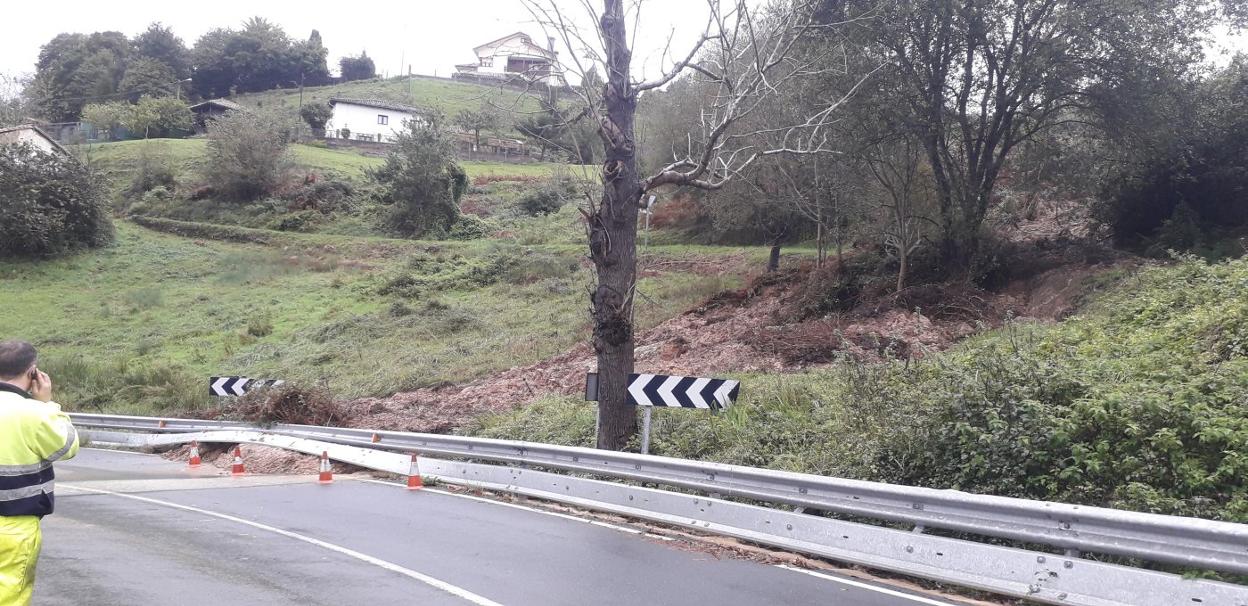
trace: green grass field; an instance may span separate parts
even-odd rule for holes
[[[580,250],[523,246],[487,241],[448,243],[278,233],[269,245],[243,244],[168,235],[119,221],[115,246],[54,261],[0,261],[0,335],[29,339],[43,350],[43,366],[59,378],[63,402],[73,408],[141,412],[195,408],[207,405],[205,379],[212,374],[241,374],[327,384],[337,397],[380,395],[447,382],[460,382],[559,353],[588,338],[585,297],[591,279]],[[712,277],[670,274],[641,281],[641,287],[655,302],[639,320],[650,327],[735,282]]]
[[[206,150],[207,139],[165,139],[137,140],[75,146],[77,154],[108,181],[125,182],[140,156],[145,153],[167,157],[182,174],[190,177],[194,176]],[[308,145],[296,144],[291,146],[294,161],[301,167],[351,178],[362,177],[367,169],[378,166],[384,161],[380,157],[364,155],[352,150],[331,149]],[[541,177],[549,175],[558,168],[568,166],[555,163],[540,163],[518,164],[495,162],[476,162],[469,161],[461,163],[470,177],[495,176]]]
[[[324,102],[333,97],[386,100],[436,110],[450,117],[465,109],[477,109],[487,102],[504,115],[505,133],[514,134],[511,124],[519,117],[539,110],[539,100],[534,94],[524,93],[514,89],[419,76],[358,81],[318,87],[306,87],[302,94],[302,103]],[[296,89],[279,89],[262,92],[240,94],[231,99],[245,106],[259,108],[278,108],[296,113],[300,102],[300,91]]]

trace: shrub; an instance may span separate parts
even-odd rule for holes
[[[450,134],[443,126],[440,118],[435,116],[429,122],[409,121],[406,129],[397,136],[394,149],[388,156],[384,165],[368,174],[381,186],[380,194],[381,202],[390,208],[385,220],[388,228],[404,236],[440,235],[449,230],[459,217],[458,202],[467,188],[466,172],[454,161],[454,142]]]
[[[267,314],[263,314],[250,317],[248,321],[246,331],[247,334],[255,337],[265,337],[272,333],[274,328],[271,316]]]
[[[300,117],[308,124],[314,137],[323,137],[325,133],[325,125],[332,117],[333,110],[327,103],[321,102],[316,102],[307,104],[300,108]]]
[[[211,120],[208,125],[208,150],[204,172],[205,179],[219,196],[236,201],[250,201],[274,193],[289,164],[288,150],[289,132],[287,127],[277,119],[253,111],[234,111]]]
[[[141,197],[147,192],[159,187],[171,192],[176,189],[176,170],[167,149],[167,145],[159,145],[153,146],[151,142],[143,142],[132,179],[124,193],[131,197]]]
[[[558,211],[564,204],[564,194],[555,187],[547,186],[526,193],[517,203],[520,210],[524,213],[531,216],[539,216],[552,214]]]
[[[448,238],[454,240],[472,240],[484,238],[488,236],[495,231],[488,221],[477,216],[465,214],[460,216],[450,230]]]
[[[83,248],[103,246],[112,240],[112,228],[100,188],[84,166],[73,158],[57,153],[47,153],[26,145],[2,145],[0,149],[0,242],[0,256],[51,256]]]
[[[282,192],[280,198],[286,202],[288,210],[317,210],[325,214],[329,214],[347,205],[355,191],[350,183],[331,179],[322,179],[313,174],[308,174],[300,185]]]

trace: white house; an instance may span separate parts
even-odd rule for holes
[[[38,149],[50,153],[56,153],[70,155],[67,150],[38,127],[32,124],[4,128],[0,128],[0,145],[15,145],[27,143]]]
[[[408,122],[415,121],[419,124],[427,123],[424,110],[416,107],[387,101],[368,99],[335,98],[328,100],[332,110],[331,119],[326,124],[326,136],[333,138],[346,138],[360,140],[384,142],[393,142],[398,132],[405,130]]]
[[[527,81],[540,82],[553,86],[562,86],[563,80],[557,68],[557,54],[554,50],[554,38],[549,38],[547,48],[536,45],[528,35],[522,32],[518,32],[473,48],[477,58],[477,63],[456,65],[457,72],[467,77],[480,78],[493,78],[503,80],[513,77],[521,78]]]

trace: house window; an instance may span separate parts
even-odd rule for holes
[[[482,57],[481,60],[481,66],[486,67],[492,67],[493,61],[493,57]]]
[[[377,119],[377,123],[380,125],[388,125],[388,116],[386,115],[378,115]]]

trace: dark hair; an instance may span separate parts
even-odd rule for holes
[[[17,378],[34,366],[37,358],[37,351],[29,342],[13,340],[0,342],[0,379],[8,379]]]

